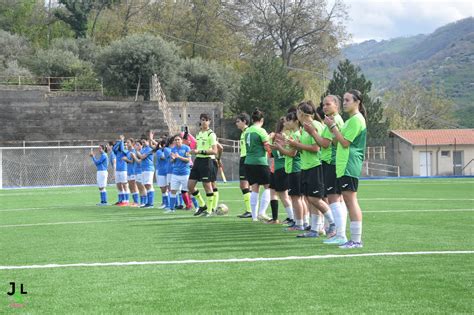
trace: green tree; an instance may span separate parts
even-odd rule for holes
[[[385,110],[385,115],[390,120],[390,129],[434,129],[455,128],[459,127],[456,120],[453,116],[455,106],[453,101],[447,97],[442,91],[433,87],[429,90],[418,84],[410,82],[402,82],[400,86],[397,90],[385,93],[384,98],[384,103],[388,105]]]
[[[190,89],[187,98],[188,101],[203,102],[213,102],[220,101],[228,104],[234,101],[238,91],[239,85],[239,76],[231,67],[222,65],[213,60],[209,62],[199,58],[195,58],[193,59],[186,59],[182,64],[180,72],[180,76],[184,77],[190,84]]]
[[[232,111],[236,114],[244,111],[250,113],[257,107],[265,112],[265,122],[266,128],[272,130],[278,118],[284,114],[289,107],[302,100],[304,93],[303,89],[296,81],[292,79],[287,69],[283,64],[280,58],[276,58],[263,59],[252,62],[250,69],[243,77],[241,81],[239,93],[236,104],[232,107]]]
[[[140,94],[148,97],[149,81],[152,75],[156,73],[159,77],[163,88],[169,100],[185,100],[189,87],[188,83],[177,75],[181,62],[178,49],[174,44],[166,42],[162,38],[148,34],[131,35],[114,42],[109,46],[105,48],[98,54],[95,66],[96,72],[100,74],[103,79],[104,85],[109,93],[117,95],[134,95],[138,84],[140,83]]]
[[[362,73],[360,67],[357,67],[350,63],[347,59],[340,62],[336,70],[334,71],[332,80],[330,81],[325,95],[331,94],[340,96],[342,99],[345,92],[354,89],[358,90],[362,93],[363,99],[363,103],[366,109],[367,115],[366,119],[367,125],[367,142],[369,146],[384,145],[388,135],[388,131],[389,123],[383,114],[384,110],[383,105],[380,99],[373,100],[369,95],[372,85],[371,81],[366,79]]]
[[[58,19],[63,21],[71,27],[75,34],[76,38],[86,37],[87,31],[87,26],[88,16],[90,12],[93,8],[93,1],[89,0],[80,1],[70,0],[59,0],[60,5],[61,4],[65,6],[57,9],[54,14]]]

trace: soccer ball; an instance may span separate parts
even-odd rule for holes
[[[215,211],[216,215],[227,215],[229,211],[228,207],[226,206],[228,205],[223,204],[219,204],[216,209]]]

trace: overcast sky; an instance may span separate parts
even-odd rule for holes
[[[344,2],[349,6],[348,11],[350,19],[346,24],[348,30],[352,35],[352,42],[360,42],[371,39],[381,40],[404,36],[408,36],[420,34],[429,34],[439,27],[454,21],[474,15],[474,0],[361,0],[345,0]]]

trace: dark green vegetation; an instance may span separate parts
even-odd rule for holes
[[[431,34],[427,35],[421,35],[378,42],[373,40],[350,46],[343,50],[344,56],[361,67],[367,78],[373,82],[376,90],[392,90],[398,87],[400,81],[416,82],[427,88],[433,87],[445,91],[446,95],[454,100],[457,105],[456,116],[460,119],[459,124],[465,127],[474,127],[474,95],[472,85],[474,81],[474,19],[470,17],[441,27]]]
[[[281,225],[265,225],[235,218],[242,211],[241,195],[236,184],[220,184],[221,200],[230,207],[230,215],[226,217],[195,218],[188,212],[179,212],[174,216],[162,215],[162,210],[94,206],[99,194],[94,187],[1,191],[0,226],[2,236],[0,266],[75,263],[225,259],[236,258],[276,257],[398,252],[441,251],[470,251],[474,250],[473,223],[473,178],[461,179],[414,179],[362,181],[360,187],[360,201],[364,214],[364,249],[346,251],[322,244],[322,239],[296,239],[293,233],[284,233]],[[317,312],[340,313],[472,313],[473,254],[463,254],[361,257],[282,261],[130,266],[84,267],[44,269],[0,270],[0,288],[6,293],[10,281],[26,284],[26,307],[14,310],[7,305],[11,302],[4,293],[0,300],[0,313],[68,313],[231,313],[312,313]],[[113,187],[109,187],[109,199],[115,200]]]

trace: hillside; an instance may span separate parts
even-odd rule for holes
[[[375,89],[381,92],[387,89],[396,88],[401,80],[417,82],[427,87],[434,85],[443,88],[447,95],[454,100],[457,106],[457,115],[460,119],[459,124],[465,127],[474,127],[474,19],[470,17],[441,27],[431,34],[385,40],[379,42],[372,40],[346,47],[343,51],[343,56],[355,64],[360,66],[366,77],[372,81]]]

